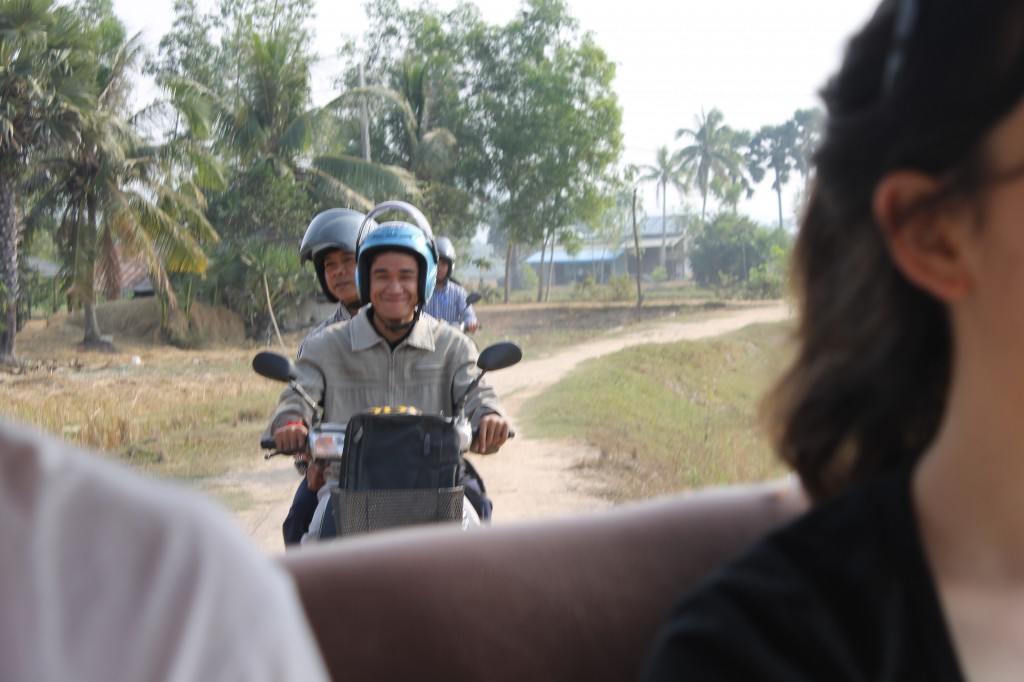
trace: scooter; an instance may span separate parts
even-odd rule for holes
[[[259,352],[252,361],[254,371],[264,377],[287,383],[314,411],[305,449],[308,458],[325,462],[325,484],[318,493],[320,503],[304,542],[407,525],[461,522],[463,529],[481,525],[480,516],[467,498],[462,482],[467,474],[480,479],[464,456],[474,437],[465,410],[469,395],[487,372],[512,366],[522,359],[521,347],[512,342],[501,342],[481,350],[476,365],[481,370],[457,401],[452,415],[428,415],[409,407],[384,406],[355,415],[347,424],[322,422],[322,409],[298,383],[296,367],[290,358],[270,351]],[[273,437],[263,437],[260,446],[268,451],[264,458],[296,453],[277,451]],[[436,453],[439,461],[427,472],[431,452]]]

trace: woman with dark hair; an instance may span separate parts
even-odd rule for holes
[[[843,65],[823,90],[827,121],[794,257],[794,280],[800,311],[795,361],[765,402],[765,413],[777,451],[796,470],[815,505],[806,515],[762,540],[686,596],[674,610],[649,659],[648,679],[903,680],[1024,679],[1024,183],[1024,2],[1015,0],[886,0],[848,46]]]

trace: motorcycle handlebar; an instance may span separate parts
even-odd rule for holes
[[[479,429],[472,429],[472,439],[475,441],[479,435]],[[508,438],[510,439],[514,438],[516,434],[515,429],[511,428],[509,429]]]
[[[295,454],[306,452],[306,447],[303,446],[294,450],[282,451],[276,449],[276,443],[274,437],[263,437],[260,441],[260,448],[266,450],[270,450],[272,451],[267,453],[263,456],[266,460],[278,455]]]
[[[304,447],[293,451],[285,452],[276,450],[276,443],[273,437],[263,437],[260,441],[260,448],[266,450],[271,450],[273,451],[265,454],[265,459],[269,459],[277,455],[292,454],[299,452],[304,452]],[[515,429],[509,428],[508,439],[514,438],[516,434]],[[472,433],[473,440],[476,440],[479,434],[478,430],[474,429]]]

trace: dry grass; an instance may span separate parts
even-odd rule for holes
[[[78,345],[83,332],[72,317],[57,316],[49,322],[31,321],[17,338],[17,352],[24,366],[0,374],[0,412],[6,417],[33,424],[64,439],[99,451],[157,475],[185,479],[197,479],[244,467],[259,457],[258,439],[281,388],[255,375],[249,367],[255,348],[246,343],[185,351],[158,343],[148,308],[131,301],[101,307],[101,330],[112,330],[115,346],[111,352],[87,350]]]

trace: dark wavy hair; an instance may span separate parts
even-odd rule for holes
[[[793,282],[799,309],[795,360],[761,405],[778,454],[797,472],[812,499],[822,500],[879,473],[915,462],[934,437],[944,412],[951,372],[952,336],[944,305],[908,282],[894,266],[871,208],[873,191],[883,176],[894,169],[917,169],[942,181],[942,201],[971,200],[986,183],[986,162],[980,145],[987,132],[1019,102],[1024,91],[1024,2],[981,0],[886,0],[848,45],[841,68],[822,91],[827,117],[821,143],[814,156],[814,178],[794,251]],[[899,30],[897,16],[907,25],[908,4],[913,22]]]

